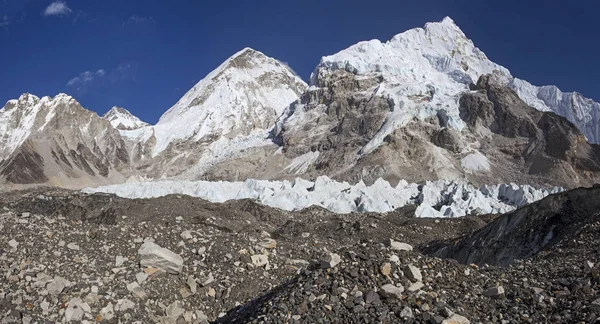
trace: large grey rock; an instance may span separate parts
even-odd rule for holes
[[[412,265],[408,265],[404,267],[403,271],[405,276],[410,280],[414,282],[418,282],[422,281],[422,275],[420,270],[416,267]]]
[[[380,295],[381,295],[386,298],[401,298],[404,291],[404,287],[398,287],[392,284],[387,284],[381,287],[381,289]]]
[[[181,272],[183,267],[183,258],[177,254],[152,242],[147,242],[142,245],[138,251],[140,258],[140,263],[142,267],[151,267],[158,268],[172,274],[177,274]]]
[[[412,246],[408,244],[395,241],[393,239],[389,239],[384,243],[386,243],[386,247],[387,246],[394,250],[399,251],[413,251],[413,247]]]
[[[333,253],[331,253],[327,255],[321,260],[321,267],[325,269],[329,268],[333,268],[337,266],[341,261],[341,257],[337,254]]]
[[[453,315],[443,321],[442,324],[470,324],[470,321],[465,317],[457,314],[453,314]]]

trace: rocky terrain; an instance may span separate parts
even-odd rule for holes
[[[595,323],[600,316],[598,252],[600,225],[596,214],[579,213],[580,224],[538,248],[538,253],[502,268],[492,264],[464,264],[428,255],[439,247],[473,237],[511,216],[472,216],[453,219],[422,219],[412,217],[413,210],[409,207],[386,214],[358,214],[338,215],[319,208],[288,212],[259,205],[249,200],[215,204],[187,196],[173,195],[160,198],[129,200],[106,194],[87,194],[55,189],[6,192],[0,200],[2,240],[0,244],[0,310],[3,323],[92,322],[111,323],[326,323],[337,322],[490,323],[541,322],[564,323]],[[539,203],[547,207],[544,214],[571,214],[570,209],[560,209],[565,195],[576,195],[588,200],[597,200],[599,187],[582,192],[552,195]],[[533,222],[519,226],[524,233],[539,226]],[[477,249],[495,248],[487,243]]]

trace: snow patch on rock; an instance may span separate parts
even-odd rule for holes
[[[461,161],[461,165],[464,170],[468,172],[486,171],[490,171],[490,165],[489,161],[486,156],[479,152],[478,152],[467,155]]]

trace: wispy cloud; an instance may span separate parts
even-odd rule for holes
[[[45,10],[43,14],[45,16],[62,16],[69,15],[72,11],[64,1],[59,0],[50,4]]]
[[[0,17],[0,28],[2,28],[6,30],[8,30],[8,28],[11,23],[7,15],[2,16],[4,17]]]
[[[124,22],[123,21],[123,25],[137,24],[141,24],[148,23],[152,24],[155,22],[153,17],[150,16],[146,17],[140,16],[135,14],[131,16]]]
[[[104,69],[100,69],[95,72],[90,71],[86,71],[71,79],[67,82],[67,87],[73,88],[78,91],[85,90],[90,83],[99,78],[103,78],[106,74],[106,72]]]
[[[95,71],[87,71],[83,72],[69,80],[66,85],[69,89],[76,91],[81,95],[88,91],[91,87],[102,86],[106,86],[111,84],[115,84],[123,80],[135,80],[136,70],[130,63],[123,63],[112,69],[107,70],[105,69],[100,69]]]

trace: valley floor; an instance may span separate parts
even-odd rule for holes
[[[217,204],[182,195],[130,200],[107,194],[89,194],[57,189],[40,189],[6,193],[0,199],[0,323],[52,323],[56,322],[119,323],[413,323],[600,323],[600,278],[598,274],[600,259],[600,221],[589,223],[572,237],[526,261],[519,261],[506,268],[483,265],[463,265],[424,254],[474,232],[493,220],[495,216],[473,216],[450,219],[414,219],[414,207],[408,207],[386,214],[369,213],[340,215],[315,207],[296,212],[281,211],[246,200]],[[164,251],[149,258],[140,251],[141,245],[150,246],[152,242],[181,256],[181,260]]]

